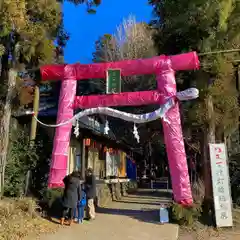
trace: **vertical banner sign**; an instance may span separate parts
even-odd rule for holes
[[[113,94],[120,93],[121,91],[121,69],[108,69],[107,72],[107,80],[106,93],[109,94]]]
[[[214,199],[215,213],[216,223],[217,227],[233,227],[232,210],[232,202],[230,192],[230,186],[229,173],[227,159],[227,152],[225,144],[221,143],[222,144],[209,144],[210,153],[211,169],[212,178],[213,194]]]

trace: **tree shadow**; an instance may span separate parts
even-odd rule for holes
[[[149,223],[160,224],[159,213],[160,205],[163,204],[168,204],[172,202],[172,192],[171,192],[167,190],[149,189],[139,189],[139,190],[125,197],[121,200],[115,201],[116,202],[123,203],[123,208],[119,209],[115,208],[99,207],[96,209],[98,213],[105,214],[114,215],[118,215],[127,216],[136,219],[136,220]],[[129,208],[128,203],[129,205],[133,204],[137,204],[139,206],[135,208],[137,209],[126,209]],[[146,206],[146,208],[139,208],[140,205]]]
[[[144,205],[142,204],[146,205],[150,205],[155,206],[157,205],[170,203],[171,202],[167,199],[162,199],[157,202],[153,201],[155,202],[145,202],[137,201],[121,200],[117,200],[113,201],[116,202],[128,204],[135,204]]]
[[[131,209],[122,209],[104,208],[97,208],[97,213],[112,215],[117,215],[126,216],[130,217],[139,221],[156,224],[160,224],[159,219],[159,210],[157,209],[143,209],[145,208],[135,210]]]
[[[164,189],[160,190],[156,189],[143,189],[145,190],[138,191],[133,194],[131,194],[127,197],[136,197],[134,198],[141,197],[139,198],[145,197],[150,198],[154,197],[165,198],[172,199],[172,192],[168,190]]]
[[[122,200],[113,201],[116,202],[123,203],[123,207],[126,207],[120,209],[108,207],[96,207],[96,212],[102,214],[127,216],[136,220],[144,222],[156,224],[160,224],[159,219],[159,208],[160,204],[167,204],[171,202],[172,193],[167,191],[163,191],[161,190],[157,191],[150,189],[145,189],[142,191],[138,191],[133,194],[129,194],[126,198],[125,196]],[[46,219],[54,223],[59,224],[59,220],[61,216],[62,206],[61,198],[56,198],[49,209],[48,208]],[[126,209],[130,207],[127,205],[136,204],[138,205],[137,209]],[[141,208],[140,204],[146,207]]]
[[[42,215],[41,213],[42,218],[43,218],[51,222],[56,224],[60,224],[59,219],[61,218],[62,208],[63,210],[61,199],[61,197],[58,197],[60,198],[56,198],[49,206],[49,203],[45,202],[41,202],[40,205],[42,209]]]
[[[60,225],[60,223],[59,218],[51,217],[52,216],[48,216],[44,218],[47,220],[48,220],[48,221],[58,225]]]
[[[216,227],[215,212],[214,206],[212,202],[205,201],[202,206],[202,210],[203,210],[201,215],[198,220],[201,224],[206,225],[210,227]]]
[[[53,217],[56,218],[60,218],[61,216],[62,211],[63,207],[62,205],[61,198],[56,198],[51,205],[50,209],[49,207],[48,215]]]

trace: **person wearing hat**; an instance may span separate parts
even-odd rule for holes
[[[87,220],[94,220],[95,218],[95,208],[94,201],[96,197],[96,179],[91,168],[88,168],[86,172],[85,187],[86,196],[87,200]]]

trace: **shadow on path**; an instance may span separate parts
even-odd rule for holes
[[[139,221],[144,222],[150,223],[159,224],[159,210],[161,204],[167,204],[171,202],[172,193],[165,190],[161,190],[143,189],[139,189],[139,190],[125,197],[120,200],[114,201],[106,207],[97,207],[96,210],[97,213],[108,215],[113,215],[126,216]],[[59,224],[58,220],[60,217],[61,210],[62,208],[60,199],[53,202],[51,210],[49,212],[49,216],[55,216],[52,218],[48,218],[48,220],[53,222]]]
[[[171,202],[172,194],[171,192],[165,190],[161,190],[143,189],[139,189],[139,190],[127,196],[122,198],[122,200],[114,201],[109,207],[99,208],[96,209],[98,213],[110,215],[117,215],[126,216],[143,222],[159,224],[159,210],[161,204],[167,204]]]
[[[152,206],[161,205],[159,204],[164,203],[164,201],[158,202],[146,202],[142,203],[144,202],[134,201],[125,200],[122,200],[118,201],[114,201],[116,202],[130,204],[137,204],[144,205],[142,204],[147,205],[154,205]],[[165,200],[166,202],[169,200]],[[135,198],[134,200],[136,200]]]
[[[140,221],[150,223],[160,224],[159,221],[159,210],[155,209],[150,209],[152,210],[146,209],[141,209],[137,210],[129,209],[123,209],[105,208],[98,208],[97,211],[97,213],[113,215],[118,215],[127,216]]]
[[[162,198],[166,198],[171,199],[172,197],[172,192],[167,190],[161,190],[155,189],[157,190],[147,189],[139,189],[139,190],[128,196],[128,197],[132,198],[131,197],[137,198],[135,197],[143,198],[141,197],[154,198],[152,197],[157,198],[155,197]]]

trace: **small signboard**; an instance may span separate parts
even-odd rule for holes
[[[232,203],[230,191],[230,186],[229,173],[227,159],[227,152],[225,144],[221,143],[222,144],[209,144],[210,155],[211,167],[212,181],[215,212],[216,223],[217,227],[233,227],[232,210]]]
[[[107,80],[106,93],[109,94],[113,94],[120,93],[121,91],[121,69],[108,69],[107,72]]]

